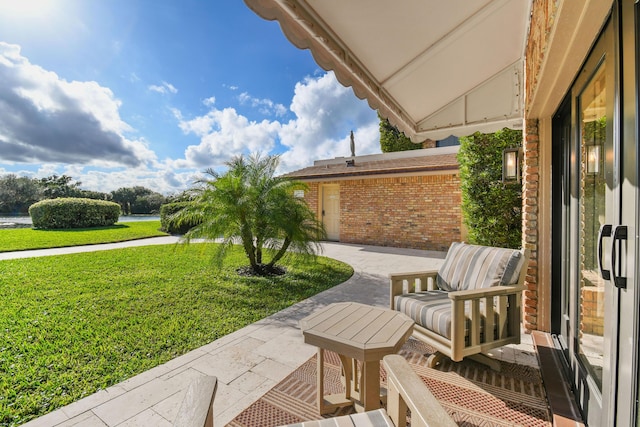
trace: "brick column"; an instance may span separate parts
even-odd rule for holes
[[[531,251],[531,256],[525,282],[527,288],[524,292],[523,303],[523,324],[525,329],[529,331],[538,329],[538,318],[537,314],[538,302],[538,212],[539,184],[539,132],[537,119],[525,119],[524,147],[523,182],[523,223],[522,227],[523,246]]]

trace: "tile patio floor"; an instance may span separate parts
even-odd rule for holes
[[[304,344],[297,322],[317,309],[333,302],[352,301],[386,307],[388,303],[388,273],[438,268],[445,254],[440,252],[332,243],[323,243],[323,255],[349,263],[355,270],[354,275],[346,282],[157,367],[27,423],[27,427],[46,426],[130,427],[137,426],[165,427],[171,425],[188,386],[193,379],[204,374],[218,376],[218,388],[214,405],[214,422],[216,426],[223,426],[317,352],[315,347]],[[530,335],[523,334],[522,345],[497,348],[493,356],[510,362],[537,366],[537,360]],[[123,244],[112,244],[86,247],[0,254],[0,260],[29,256],[51,255],[92,250],[110,249]],[[165,237],[127,243],[126,245],[163,244],[174,242],[174,238]]]

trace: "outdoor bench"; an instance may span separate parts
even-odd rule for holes
[[[429,357],[428,366],[433,368],[445,355],[455,361],[460,361],[465,357],[470,357],[497,370],[501,369],[499,362],[484,355],[488,350],[510,344],[520,344],[521,300],[529,257],[529,251],[483,246],[454,242],[449,249],[443,264],[439,270],[390,274],[390,307],[407,315],[415,321],[413,336],[433,347],[436,351]]]

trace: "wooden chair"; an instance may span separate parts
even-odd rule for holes
[[[213,404],[217,387],[217,377],[205,376],[195,380],[191,383],[183,400],[177,416],[172,427],[213,427]]]
[[[344,426],[367,427],[407,427],[407,409],[411,410],[411,427],[453,427],[458,425],[449,416],[422,381],[403,357],[399,355],[388,355],[383,358],[383,362],[387,375],[387,410],[381,409],[315,421],[310,421],[290,425],[285,427],[315,427]]]
[[[455,361],[460,361],[465,357],[470,357],[497,370],[501,369],[499,362],[483,354],[491,349],[509,344],[520,344],[521,299],[529,258],[529,251],[473,245],[457,242],[452,244],[440,270],[390,274],[390,308],[406,314],[415,321],[413,336],[435,348],[436,352],[428,359],[428,367],[434,367],[444,355]]]
[[[346,425],[360,427],[406,427],[407,410],[411,410],[411,427],[418,427],[436,426],[449,427],[457,426],[440,405],[422,381],[402,356],[398,355],[389,355],[384,357],[383,361],[387,374],[387,412],[383,409],[317,421],[311,421],[288,426],[305,427],[339,426]],[[173,426],[178,427],[213,427],[213,403],[217,386],[217,381],[216,377],[205,376],[192,382],[184,398]]]

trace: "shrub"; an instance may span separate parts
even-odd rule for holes
[[[29,213],[31,217],[34,228],[49,229],[87,228],[113,225],[117,222],[120,215],[120,206],[116,203],[100,200],[80,198],[59,198],[43,200],[34,204],[29,207]]]
[[[172,221],[172,216],[179,212],[192,202],[176,202],[174,203],[168,203],[161,206],[160,211],[161,230],[171,234],[184,234],[195,226],[200,224],[202,221],[184,221],[178,226],[175,221]]]
[[[468,243],[492,246],[515,248],[521,248],[522,201],[521,197],[522,185],[515,183],[506,184],[502,182],[502,153],[505,148],[514,148],[522,145],[522,132],[506,128],[493,134],[476,133],[470,136],[460,138],[461,147],[458,156],[460,167],[463,218],[468,230]]]
[[[394,126],[389,123],[388,119],[382,118],[379,114],[380,122],[379,126],[380,134],[380,140],[381,150],[383,153],[392,152],[422,149],[422,144],[413,143],[412,141]]]

